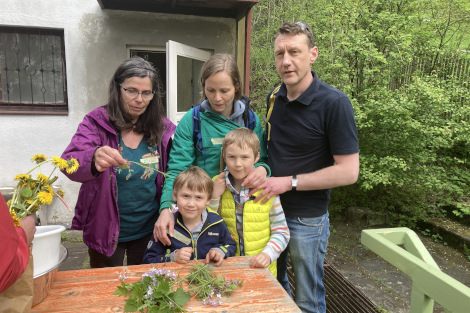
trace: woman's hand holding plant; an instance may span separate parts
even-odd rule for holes
[[[102,146],[95,150],[93,157],[93,161],[96,168],[99,172],[105,171],[107,167],[114,166],[122,167],[127,164],[118,150],[115,149],[108,146]]]

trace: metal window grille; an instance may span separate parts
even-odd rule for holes
[[[63,30],[38,29],[11,27],[0,27],[0,113],[66,114],[68,110],[67,103],[65,57]]]

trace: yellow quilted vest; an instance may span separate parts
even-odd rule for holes
[[[244,204],[243,213],[243,227],[244,247],[245,255],[256,255],[262,252],[269,240],[271,235],[271,230],[269,216],[275,198],[273,196],[269,201],[264,204],[261,204],[261,200],[255,203],[251,199]],[[227,188],[222,195],[220,205],[220,214],[226,224],[236,243],[237,247],[236,255],[240,256],[239,238],[236,227],[235,202],[229,189]],[[275,277],[277,277],[277,272],[276,261],[274,261],[268,267]],[[262,191],[261,189],[253,195],[258,196]]]

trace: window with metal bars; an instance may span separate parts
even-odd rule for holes
[[[0,114],[67,114],[68,110],[67,99],[64,35],[63,30],[10,27],[0,26]]]

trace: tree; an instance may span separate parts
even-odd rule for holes
[[[438,62],[442,56],[451,54],[452,62],[468,59],[468,53],[457,52],[469,44],[469,6],[464,0],[395,0],[385,1],[375,0],[291,1],[265,0],[253,8],[252,71],[251,97],[258,114],[264,115],[267,92],[280,82],[275,70],[273,52],[273,37],[278,26],[284,21],[306,21],[312,28],[320,54],[313,67],[322,80],[344,91],[351,99],[355,110],[360,144],[361,173],[357,184],[335,190],[333,207],[367,206],[375,210],[387,211],[395,224],[401,221],[410,226],[417,221],[439,213],[440,207],[470,199],[469,153],[470,149],[470,123],[468,73],[459,70],[460,78],[441,74],[448,67]]]

